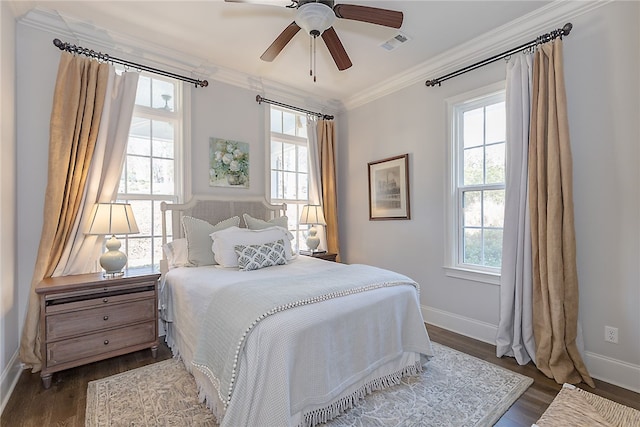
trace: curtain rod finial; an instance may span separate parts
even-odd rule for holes
[[[257,101],[260,105],[263,99],[259,94],[257,94],[255,100],[256,98],[256,103]]]
[[[572,23],[568,23],[564,25],[562,29],[563,35],[569,35],[571,31],[573,26]]]

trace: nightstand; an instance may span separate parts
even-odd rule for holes
[[[309,256],[315,258],[323,259],[324,260],[331,261],[335,262],[337,257],[337,253],[323,252],[316,253],[302,252],[301,250],[300,254],[305,256]]]
[[[128,270],[123,276],[114,278],[103,278],[102,273],[97,273],[46,278],[35,289],[40,298],[40,329],[42,360],[41,378],[44,388],[50,388],[53,373],[70,368],[147,348],[151,349],[153,357],[156,357],[158,345],[158,280],[161,274]]]

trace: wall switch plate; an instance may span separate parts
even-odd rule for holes
[[[610,342],[616,344],[618,344],[618,328],[613,327],[609,326],[605,326],[605,340],[606,342]]]

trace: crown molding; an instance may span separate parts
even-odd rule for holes
[[[20,24],[48,32],[65,41],[104,52],[116,57],[186,75],[195,78],[219,82],[254,91],[266,97],[277,97],[279,101],[294,104],[303,108],[334,115],[344,108],[338,100],[322,100],[311,94],[298,91],[292,91],[288,86],[213,64],[198,57],[186,54],[155,43],[145,41],[135,37],[101,28],[60,12],[42,7],[36,7],[17,19]]]
[[[445,74],[487,58],[536,38],[541,34],[563,26],[567,20],[589,12],[611,2],[612,0],[584,1],[573,1],[563,0],[552,2],[532,12],[440,54],[429,60],[409,69],[405,72],[381,82],[374,89],[370,88],[344,100],[344,109],[350,110],[407,87]]]

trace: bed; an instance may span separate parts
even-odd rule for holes
[[[404,275],[366,265],[346,265],[289,253],[279,246],[289,244],[284,237],[262,244],[251,244],[256,235],[265,240],[269,233],[288,233],[283,226],[285,206],[270,205],[260,198],[225,199],[196,197],[186,204],[161,204],[163,235],[167,256],[162,260],[161,313],[166,332],[166,340],[175,357],[181,358],[198,385],[200,397],[214,413],[222,426],[312,426],[326,422],[353,406],[368,393],[397,384],[403,376],[418,374],[433,351],[420,311],[418,285]],[[184,262],[184,242],[195,241],[194,228],[189,229],[189,220],[205,226],[206,231],[222,224],[208,239],[221,263],[190,266],[194,262]],[[268,267],[251,269],[253,259],[244,257],[245,248],[250,254],[269,250]],[[219,242],[234,245],[237,267],[224,260],[228,247]],[[238,230],[236,217],[251,229]],[[177,262],[173,251],[182,252],[181,262]],[[171,248],[172,242],[181,242],[181,249]],[[196,252],[189,247],[189,256]]]

